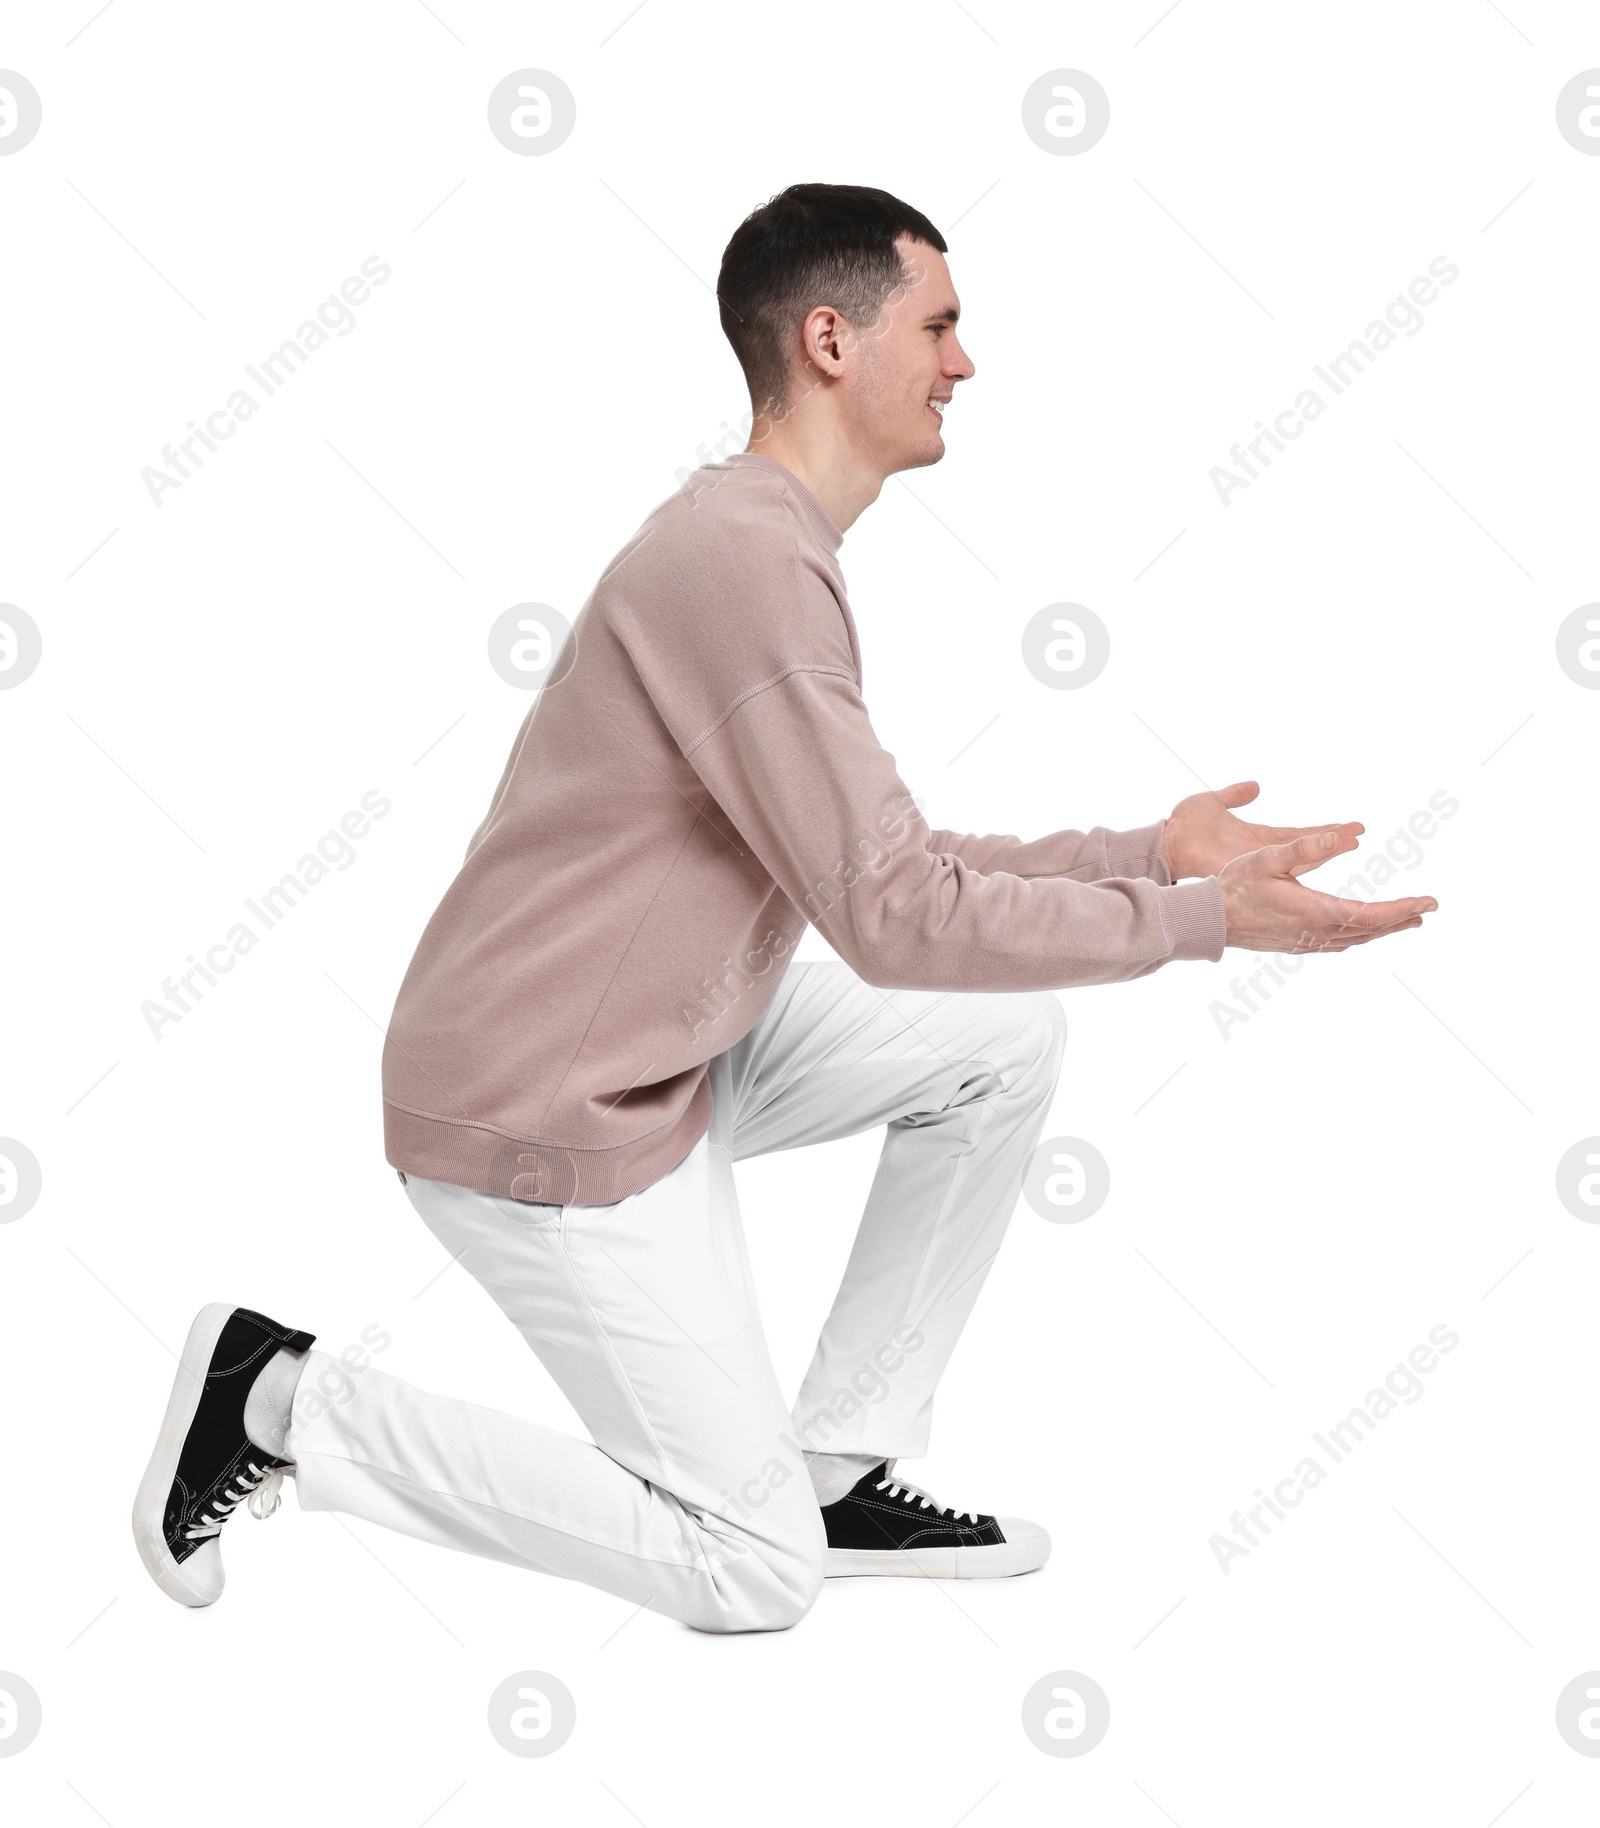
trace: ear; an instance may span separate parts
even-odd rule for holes
[[[850,328],[846,320],[831,306],[818,306],[808,313],[801,330],[803,352],[808,366],[826,376],[835,377],[842,371],[846,341]]]

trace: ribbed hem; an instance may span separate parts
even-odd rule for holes
[[[1161,889],[1161,912],[1173,945],[1172,958],[1219,961],[1226,943],[1226,915],[1221,886],[1217,877],[1209,876],[1168,885]]]
[[[385,1159],[401,1173],[532,1204],[597,1205],[614,1203],[646,1188],[679,1164],[709,1128],[712,1106],[709,1076],[703,1078],[683,1113],[673,1122],[641,1139],[606,1148],[568,1149],[552,1143],[528,1143],[486,1126],[421,1115],[384,1101]]]

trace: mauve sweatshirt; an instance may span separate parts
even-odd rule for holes
[[[1131,980],[1175,959],[1219,959],[1226,932],[1217,878],[1172,883],[1161,852],[1161,823],[1129,832],[1062,830],[1033,841],[930,830],[877,737],[864,704],[859,640],[836,555],[843,535],[812,494],[776,459],[748,451],[703,467],[654,511],[606,569],[517,735],[490,807],[421,939],[397,996],[382,1060],[386,1159],[401,1172],[536,1203],[610,1204],[650,1184],[683,1159],[710,1124],[709,1060],[744,1037],[769,1002],[808,920],[863,980],[883,988],[1016,991]]]

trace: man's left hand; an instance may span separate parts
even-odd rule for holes
[[[1180,801],[1164,824],[1161,841],[1164,858],[1173,881],[1216,874],[1234,858],[1269,845],[1278,845],[1327,831],[1356,837],[1364,832],[1364,824],[1353,822],[1297,828],[1253,824],[1235,817],[1231,809],[1251,803],[1259,794],[1259,783],[1245,780],[1216,791],[1197,794]]]

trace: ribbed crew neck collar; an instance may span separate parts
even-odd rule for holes
[[[818,536],[830,553],[836,553],[842,542],[842,531],[816,498],[794,473],[779,461],[762,453],[747,451],[731,454],[725,461],[743,467],[755,466],[775,472],[793,492],[814,526]]]

